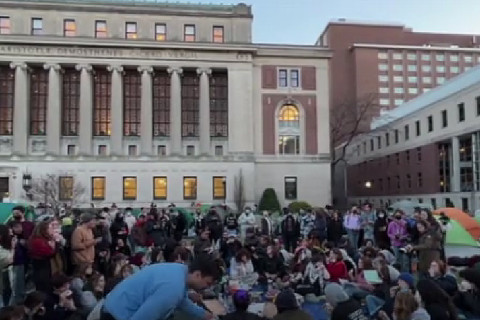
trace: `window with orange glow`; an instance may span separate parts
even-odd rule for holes
[[[154,177],[154,199],[157,200],[163,200],[167,199],[167,177]]]
[[[75,20],[71,19],[65,19],[64,22],[64,36],[69,37],[75,36],[76,34],[76,24]]]
[[[135,177],[124,177],[123,180],[123,196],[124,200],[136,200],[137,196],[137,178]]]
[[[125,38],[128,39],[137,39],[137,23],[135,22],[127,22],[125,28]]]
[[[105,184],[106,180],[105,177],[92,177],[92,200],[104,200],[105,198]]]
[[[160,24],[160,23],[155,25],[155,39],[158,41],[166,41],[166,35],[167,33],[166,28],[166,24]]]
[[[95,23],[95,37],[98,38],[106,38],[107,36],[107,25],[106,21],[102,20],[97,20]]]
[[[184,199],[187,200],[195,200],[197,197],[197,178],[195,177],[184,177]]]
[[[213,29],[213,42],[218,43],[223,43],[224,41],[224,27],[222,26],[214,26]]]

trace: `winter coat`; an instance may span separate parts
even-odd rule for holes
[[[381,249],[389,249],[390,247],[390,239],[388,235],[388,222],[387,218],[377,218],[377,220],[375,221],[373,229],[374,229],[374,239],[377,246]]]
[[[348,279],[348,271],[345,262],[341,261],[337,261],[337,262],[327,264],[326,268],[330,275],[330,281],[333,282],[339,282],[340,279]]]
[[[439,239],[435,235],[428,231],[423,234],[420,237],[418,245],[413,246],[413,250],[417,251],[419,260],[418,265],[418,270],[421,272],[427,272],[429,268],[432,261],[440,259],[441,253],[441,245]]]
[[[334,243],[338,243],[344,233],[344,230],[343,223],[342,219],[338,218],[338,221],[332,218],[328,220],[327,232],[327,236],[328,240]]]
[[[58,255],[57,248],[50,246],[47,239],[40,237],[32,237],[28,245],[29,253],[32,260],[33,281],[35,282],[36,289],[45,292],[50,292],[51,286],[50,279],[53,274],[55,269],[59,269],[56,266],[58,259]]]
[[[406,244],[407,236],[408,236],[406,222],[405,220],[394,220],[389,223],[387,231],[389,237],[391,241],[392,246],[397,247],[402,247]]]
[[[138,221],[133,227],[131,231],[132,238],[135,245],[138,246],[146,246],[147,242],[146,223],[144,222]]]
[[[442,276],[436,277],[433,278],[429,277],[432,281],[436,282],[448,295],[453,296],[457,293],[458,289],[458,285],[456,280],[454,276],[447,274]]]
[[[110,227],[111,237],[112,235],[112,244],[116,246],[117,239],[122,239],[125,244],[128,236],[129,229],[128,231],[128,226],[124,220],[122,218],[121,220],[115,219],[112,223]]]

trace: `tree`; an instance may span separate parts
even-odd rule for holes
[[[82,202],[82,198],[86,193],[86,189],[71,176],[65,176],[61,177],[54,174],[46,174],[32,180],[32,187],[27,196],[33,201],[47,205],[50,205],[55,214],[59,214],[60,208],[64,205],[72,207]]]
[[[334,107],[331,111],[330,116],[331,164],[331,178],[333,197],[336,205],[346,205],[346,185],[340,186],[345,183],[346,169],[348,165],[348,159],[351,154],[348,154],[351,145],[357,136],[364,134],[369,134],[371,131],[370,124],[373,117],[378,115],[380,108],[377,102],[378,98],[378,94],[367,94],[362,98],[352,102],[346,102]],[[377,129],[374,134],[378,135],[379,131]],[[387,122],[388,117],[383,116]],[[389,130],[386,126],[383,130]],[[338,199],[342,197],[345,199]]]
[[[262,195],[259,205],[259,209],[260,211],[267,210],[271,212],[281,212],[280,204],[278,200],[278,198],[274,189],[272,188],[269,188],[265,189]]]
[[[234,181],[234,201],[237,208],[238,212],[242,212],[245,205],[245,197],[244,180],[243,171],[240,169],[238,174],[235,176]]]

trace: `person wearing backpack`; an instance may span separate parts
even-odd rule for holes
[[[300,235],[300,226],[297,220],[293,215],[292,212],[288,211],[284,209],[284,212],[288,212],[288,213],[282,222],[282,235],[284,242],[285,249],[290,252],[292,252],[296,249],[297,241]]]

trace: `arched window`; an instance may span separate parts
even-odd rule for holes
[[[299,111],[296,105],[288,104],[281,107],[278,116],[278,132],[279,154],[300,154],[300,130]]]

